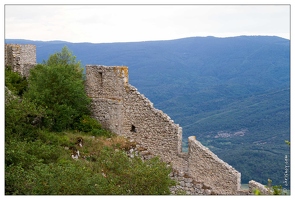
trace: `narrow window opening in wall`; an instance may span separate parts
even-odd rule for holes
[[[129,131],[136,133],[136,127],[133,125],[131,125],[131,130]]]
[[[99,83],[101,87],[102,85],[102,72],[99,72],[98,77],[99,75],[98,79],[99,77]]]

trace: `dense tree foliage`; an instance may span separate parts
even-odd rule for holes
[[[89,110],[88,108],[90,101],[85,92],[82,76],[83,75],[80,63],[75,61],[75,57],[70,53],[66,47],[64,47],[61,53],[55,53],[45,62],[36,66],[35,68],[31,70],[30,75],[28,80],[29,84],[29,88],[25,96],[27,98],[38,105],[46,108],[46,116],[44,119],[45,126],[52,130],[59,131],[73,128],[73,124],[77,121],[85,114],[89,114]]]
[[[5,69],[5,86],[12,92],[17,95],[22,96],[25,91],[26,91],[28,83],[27,84],[27,79],[19,74],[12,71],[10,66],[6,66]]]
[[[25,140],[23,139],[30,140],[34,140],[37,135],[37,129],[40,125],[40,122],[45,113],[43,109],[38,107],[33,103],[24,98],[22,99],[18,96],[16,96],[12,93],[11,93],[9,89],[5,89],[5,138],[8,143],[10,138],[15,138]]]

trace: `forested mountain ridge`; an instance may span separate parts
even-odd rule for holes
[[[71,43],[60,41],[47,42],[19,40],[6,40],[6,43],[35,44],[37,48],[37,63],[47,59],[49,55],[58,51],[64,46],[68,47],[82,64],[125,65],[129,67],[129,77],[130,83],[138,88],[140,92],[146,96],[154,103],[155,107],[162,110],[183,127],[183,136],[184,142],[189,135],[196,135],[197,139],[208,147],[222,159],[230,164],[242,173],[242,181],[247,183],[251,178],[266,184],[268,178],[272,179],[275,184],[281,184],[284,180],[284,156],[289,153],[289,149],[284,140],[290,140],[290,41],[279,37],[257,36],[242,36],[229,38],[196,37],[165,41],[96,44],[86,43]]]

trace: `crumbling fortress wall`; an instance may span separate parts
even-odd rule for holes
[[[95,118],[100,121],[103,127],[109,129],[118,135],[122,135],[133,139],[143,147],[149,150],[149,152],[155,155],[159,155],[165,162],[172,162],[176,169],[183,169],[187,164],[185,160],[177,155],[182,152],[181,151],[182,130],[178,125],[174,124],[172,120],[165,114],[161,111],[154,108],[152,103],[146,98],[138,92],[136,88],[128,84],[128,67],[114,67],[92,66],[86,66],[86,91],[88,96],[92,98],[92,112]]]
[[[195,136],[188,137],[189,143],[189,151],[188,166],[189,174],[193,177],[198,181],[204,182],[210,185],[216,191],[226,191],[230,192],[234,194],[240,190],[241,178],[241,174],[232,167],[222,160],[220,159],[212,152],[198,141],[196,140]]]
[[[28,77],[30,69],[34,67],[36,64],[36,47],[37,46],[28,44],[24,45],[16,44],[6,44],[5,47],[5,66],[10,66],[14,72],[18,72],[23,76]]]
[[[241,174],[232,167],[218,158],[215,154],[205,147],[193,137],[189,137],[189,149],[188,153],[182,152],[182,128],[177,124],[167,115],[160,110],[154,108],[152,103],[143,95],[139,93],[135,87],[131,86],[128,82],[128,68],[123,66],[104,67],[106,66],[87,65],[86,68],[86,91],[88,96],[92,98],[92,108],[93,116],[101,123],[103,127],[111,130],[119,135],[125,136],[135,141],[148,150],[151,154],[159,156],[164,161],[171,164],[176,174],[185,174],[192,179],[192,182],[196,184],[201,183],[205,183],[210,190],[209,194],[239,194],[241,179]]]

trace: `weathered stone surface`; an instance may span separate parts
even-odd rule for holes
[[[264,185],[253,180],[252,180],[250,181],[249,182],[249,192],[253,194],[255,190],[259,190],[262,195],[268,195],[272,194],[272,191],[269,189]]]
[[[203,189],[202,188],[203,185],[200,183],[196,184],[195,183],[195,187],[199,189]]]
[[[142,151],[141,150],[140,155],[144,156],[150,154],[148,151]]]
[[[211,189],[215,192],[219,194],[237,194],[240,189],[241,178],[241,174],[232,167],[220,159],[212,152],[193,137],[189,137],[189,157],[188,161],[189,165],[189,174],[197,181],[206,183],[207,187],[204,184],[203,189]]]
[[[186,178],[183,180],[187,183],[190,183],[194,180],[191,178]]]
[[[211,190],[207,189],[205,189],[204,194],[206,195],[210,195],[211,194]]]
[[[180,181],[180,186],[184,186],[183,187],[185,186],[185,182],[184,181]]]
[[[192,184],[190,183],[185,183],[185,186],[188,187],[192,187]]]
[[[34,67],[36,64],[36,46],[27,44],[28,45],[12,44],[6,44],[5,47],[5,66],[10,66],[14,72],[18,72],[19,73],[23,76],[28,77],[30,69]]]

